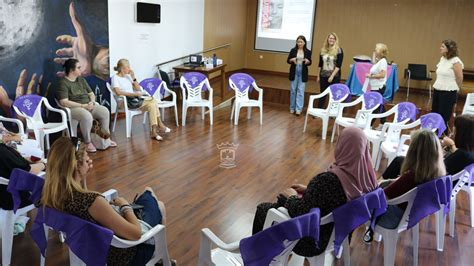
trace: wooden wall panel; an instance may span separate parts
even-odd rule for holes
[[[226,48],[218,50],[215,52],[219,58],[222,58],[227,65],[227,71],[245,68],[245,54],[247,23],[247,0],[205,0],[204,38],[204,49],[212,48],[218,46],[229,43],[231,44],[230,48]],[[213,52],[209,52],[206,56],[212,56]]]
[[[345,58],[342,69],[343,79],[347,78],[353,55],[362,54],[371,55],[376,42],[382,42],[387,44],[390,51],[389,58],[399,65],[399,83],[404,86],[403,69],[410,63],[420,63],[427,64],[429,69],[435,69],[440,57],[439,47],[442,40],[448,38],[456,40],[460,49],[460,56],[466,67],[474,68],[474,51],[471,47],[474,42],[474,0],[388,0],[384,1],[374,0],[318,0],[312,50],[317,54],[327,34],[333,31],[337,33],[340,39],[340,43],[345,53]],[[248,0],[247,25],[246,58],[245,67],[251,69],[287,72],[288,68],[286,61],[287,54],[274,53],[254,50],[254,43],[256,16],[257,0]],[[315,64],[310,69],[310,75],[316,75],[318,57],[313,58]],[[412,83],[416,87],[425,87],[420,83]]]

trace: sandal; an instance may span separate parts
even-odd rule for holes
[[[166,129],[160,129],[160,131],[163,131],[165,133],[170,133],[171,131],[171,129],[167,127],[164,128]]]
[[[90,153],[95,153],[97,150],[93,143],[91,142],[92,143],[88,143],[86,147],[86,151]]]
[[[117,143],[114,141],[110,140],[110,147],[114,148],[117,147]]]

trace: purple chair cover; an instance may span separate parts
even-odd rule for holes
[[[44,207],[39,209],[36,217],[30,231],[31,236],[38,246],[44,257],[46,253],[47,241],[44,230],[43,223],[53,228],[54,230],[64,232],[67,236],[65,241],[74,254],[82,260],[87,265],[106,265],[108,253],[113,236],[113,231],[75,216],[63,213],[52,208]]]
[[[446,129],[446,125],[441,115],[437,113],[429,113],[420,117],[421,123],[421,127],[425,129],[436,129],[438,137],[442,137],[441,136]]]
[[[7,189],[8,192],[11,193],[13,200],[13,210],[15,214],[21,204],[21,200],[20,191],[26,191],[31,192],[30,201],[34,202],[38,201],[41,197],[42,192],[44,183],[44,179],[38,176],[17,168],[15,168],[11,173]]]
[[[344,240],[351,232],[362,224],[370,220],[371,220],[371,228],[373,229],[375,225],[375,218],[376,218],[386,212],[387,206],[385,195],[382,188],[377,188],[377,189],[358,198],[350,201],[347,203],[333,210],[334,228],[335,232],[334,245],[334,252],[337,254],[341,245]]]
[[[414,200],[412,207],[409,214],[407,230],[416,225],[419,221],[425,217],[434,213],[440,209],[440,204],[444,204],[446,206],[444,210],[445,215],[449,210],[449,206],[452,188],[451,176],[444,176],[437,179],[417,186],[417,193]]]
[[[157,78],[147,78],[149,79],[142,80],[139,84],[142,88],[150,94],[150,96],[153,96],[163,82],[163,81]],[[161,96],[160,99],[164,97],[165,93],[165,89],[164,86],[161,86],[160,93]]]
[[[336,84],[332,85],[329,87],[331,91],[332,97],[333,99],[337,101],[341,99],[345,96],[349,94],[350,91],[346,84],[338,83],[340,84]]]
[[[228,78],[236,85],[240,92],[244,92],[247,88],[248,90],[248,92],[251,93],[253,89],[253,88],[252,84],[256,81],[250,75],[243,73],[235,73]],[[229,86],[229,90],[231,89]]]
[[[410,102],[400,102],[402,103],[398,103],[398,113],[397,122],[400,122],[408,118],[411,119],[408,121],[415,121],[418,111],[416,105]]]
[[[25,95],[21,96],[14,101],[13,105],[17,107],[18,109],[29,117],[32,117],[34,114],[43,97],[36,95],[31,94],[29,95]]]
[[[269,265],[273,258],[278,255],[288,247],[288,241],[295,241],[307,236],[314,238],[317,242],[319,239],[320,215],[320,208],[314,208],[308,213],[274,225],[250,237],[242,239],[240,242],[240,252],[245,266],[250,266]]]
[[[370,109],[377,105],[378,104],[382,105],[384,102],[383,98],[381,94],[377,92],[367,92],[363,94],[364,100],[365,109]]]
[[[470,166],[465,167],[465,170],[470,173],[471,182],[474,182],[474,163],[472,164],[468,165]]]
[[[188,83],[192,88],[196,88],[197,87],[207,78],[204,74],[197,72],[187,72],[183,74],[183,76]],[[202,89],[202,91],[208,90],[206,84],[203,84]]]

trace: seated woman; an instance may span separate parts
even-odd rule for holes
[[[56,95],[61,105],[70,108],[72,119],[79,121],[82,136],[87,146],[86,148],[88,152],[96,152],[96,148],[92,142],[90,133],[93,125],[93,120],[96,119],[100,122],[102,130],[108,134],[110,134],[109,128],[110,114],[107,108],[95,102],[95,96],[85,79],[81,75],[81,65],[77,59],[68,59],[64,64],[65,72],[65,76],[59,80]],[[118,145],[113,141],[111,141],[111,147],[115,147]]]
[[[382,182],[380,187],[384,187],[384,192],[387,199],[392,199],[402,195],[419,185],[445,175],[446,171],[443,161],[443,153],[442,148],[437,136],[431,130],[417,130],[412,133],[412,141],[409,147],[406,158],[403,162],[401,170],[403,174],[395,180]],[[393,229],[397,227],[408,204],[404,203],[399,205],[389,205],[386,213],[378,218],[377,224],[388,229]],[[370,242],[373,238],[370,229],[364,238],[364,242]]]
[[[62,137],[55,141],[50,150],[41,204],[79,217],[83,219],[103,226],[113,231],[115,235],[128,240],[138,240],[141,236],[141,225],[128,201],[121,197],[115,199],[110,203],[99,193],[85,189],[81,185],[81,180],[86,178],[89,171],[92,167],[92,161],[88,156],[84,144],[74,143],[70,138]],[[142,244],[128,249],[109,248],[107,265],[144,265],[152,257],[155,246],[147,244]],[[144,206],[142,216],[144,221],[152,227],[165,222],[165,208],[163,203],[157,200],[153,190],[147,187],[134,203]],[[119,207],[119,214],[110,204]]]
[[[43,162],[33,163],[22,157],[22,155],[15,149],[10,146],[6,145],[9,141],[16,138],[8,138],[7,136],[3,136],[3,141],[0,141],[0,177],[4,178],[9,179],[13,169],[18,168],[23,170],[28,171],[34,174],[38,174],[45,169],[45,165]],[[7,190],[7,185],[0,185],[0,208],[6,210],[13,210],[13,200],[11,194]],[[32,203],[29,199],[30,195],[28,192],[21,192],[20,195],[22,200],[21,207],[27,206]]]
[[[348,201],[359,197],[363,194],[372,191],[378,187],[376,177],[370,157],[370,153],[368,147],[368,141],[362,130],[354,127],[349,127],[344,129],[337,143],[335,151],[335,162],[329,167],[327,171],[319,174],[312,179],[307,186],[300,184],[294,184],[279,195],[277,203],[263,203],[258,205],[253,225],[253,234],[262,231],[267,212],[271,208],[277,208],[283,206],[287,208],[291,217],[299,216],[307,213],[313,208],[320,208],[321,218]],[[319,246],[315,245],[314,239],[309,237],[301,239],[295,247],[293,251],[299,255],[309,257],[316,256],[322,253],[327,247],[333,228],[333,223],[321,226],[320,233]]]
[[[446,136],[441,143],[443,147],[448,150],[444,160],[447,174],[453,175],[459,172],[469,165],[474,163],[474,115],[465,114],[460,116],[457,116],[454,122],[454,131],[453,129],[454,140]],[[392,179],[397,178],[400,174],[400,169],[405,157],[400,156],[394,159],[384,172],[383,175],[383,179]]]
[[[111,82],[112,82],[111,86],[116,94],[120,96],[125,95],[127,98],[127,100],[142,96],[143,96],[142,89],[136,79],[133,71],[130,67],[129,61],[126,59],[120,59],[114,69],[118,73],[112,77]],[[134,108],[138,108],[144,112],[148,112],[149,116],[149,120],[151,133],[151,138],[159,141],[163,139],[162,137],[158,135],[159,129],[165,133],[171,132],[170,128],[166,127],[160,118],[160,113],[155,99],[151,97],[146,97],[143,101],[138,107],[132,107]],[[128,108],[132,108],[130,104]]]
[[[44,153],[39,146],[40,145],[38,141],[33,139],[27,139],[25,135],[20,135],[16,133],[11,132],[6,128],[4,126],[2,122],[0,122],[0,143],[3,143],[19,152],[23,157],[28,160],[34,157],[40,159],[44,157]]]

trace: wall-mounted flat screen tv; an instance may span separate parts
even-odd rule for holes
[[[137,6],[136,11],[137,17],[136,15],[137,22],[144,23],[160,23],[161,17],[161,6],[158,4],[145,3],[141,2],[137,2]]]

